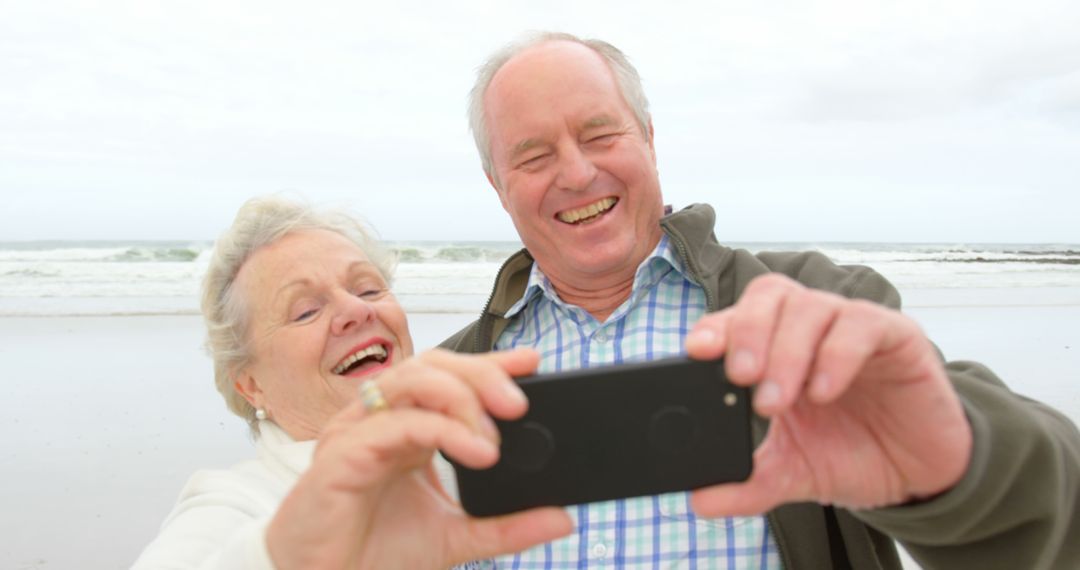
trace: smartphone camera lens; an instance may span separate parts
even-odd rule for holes
[[[677,454],[687,451],[693,447],[697,438],[698,430],[697,421],[689,409],[682,406],[666,406],[653,414],[650,424],[649,437],[650,442],[654,449],[666,453]]]
[[[554,453],[555,449],[554,437],[548,428],[536,422],[529,421],[503,430],[503,439],[501,447],[501,454],[504,461],[509,465],[526,472],[535,472],[544,468]]]

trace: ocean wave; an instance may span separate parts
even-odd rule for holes
[[[28,310],[12,310],[0,308],[0,318],[50,317],[135,317],[174,316],[201,316],[200,312],[195,309],[162,310],[150,309],[137,309],[128,311],[122,310],[81,310],[75,309],[54,311]]]
[[[986,255],[972,254],[960,256],[947,257],[933,256],[917,257],[891,256],[887,258],[876,258],[872,259],[860,258],[856,259],[850,258],[836,257],[832,258],[840,263],[862,263],[866,264],[891,263],[937,263],[941,264],[960,263],[1000,263],[1080,265],[1080,257],[1031,256],[1023,257],[987,254]]]
[[[455,262],[472,261],[484,260],[484,249],[476,247],[451,247],[441,249],[436,253],[435,258],[439,260]]]
[[[0,261],[5,262],[100,262],[122,253],[126,248],[77,248],[73,247],[41,250],[0,249]]]
[[[1071,245],[1003,245],[835,243],[809,244],[744,244],[732,243],[732,247],[743,247],[752,251],[766,250],[777,251],[787,249],[799,250],[814,249],[841,263],[875,264],[885,262],[1023,263],[1077,265],[1080,258],[1080,250]],[[9,243],[0,243],[0,262],[143,263],[188,263],[205,264],[212,252],[212,244],[208,242],[121,242],[93,243],[65,242],[36,248]],[[390,242],[386,245],[394,250],[401,264],[500,263],[520,249],[522,244],[514,242]]]
[[[1080,251],[1074,250],[1054,250],[1046,251],[1024,250],[1006,250],[1006,253],[1010,253],[1026,255],[1057,255],[1069,257],[1080,257]]]
[[[390,247],[396,252],[399,262],[404,264],[441,263],[500,263],[521,248],[520,244],[509,242],[492,242],[484,244],[391,244]]]
[[[978,256],[973,258],[968,258],[952,259],[947,261],[954,263],[1012,263],[1035,264],[1050,264],[1073,265],[1080,265],[1080,257],[1028,257],[1022,258],[1018,257],[990,258]]]
[[[49,270],[34,268],[21,268],[0,273],[0,276],[5,277],[38,278],[58,277],[62,275],[61,271],[55,269]]]
[[[1080,264],[1080,250],[1066,249],[1022,249],[1000,248],[975,248],[916,246],[910,246],[887,250],[880,250],[873,248],[820,247],[816,249],[839,263],[855,263],[871,265],[882,263],[1020,263],[1073,265]]]
[[[418,248],[409,248],[393,248],[397,255],[399,263],[419,263],[424,261],[424,255]]]
[[[164,248],[142,247],[132,247],[120,253],[107,257],[101,261],[111,262],[191,262],[197,260],[203,252],[203,248]]]
[[[0,315],[99,314],[196,314],[199,288],[212,252],[212,243],[195,241],[61,242],[31,245],[0,242]],[[752,251],[817,250],[841,264],[870,265],[902,290],[969,288],[1080,288],[1080,244],[875,244],[841,243],[768,244],[730,243]],[[504,260],[522,247],[518,242],[460,242],[389,242],[385,244],[396,251],[400,262],[392,285],[400,302],[411,312],[473,312],[486,301],[492,281]]]
[[[184,244],[170,243],[154,244],[150,243],[116,244],[111,243],[96,245],[68,244],[58,247],[16,247],[11,244],[0,245],[0,262],[43,262],[54,263],[58,262],[79,263],[143,262],[190,262],[201,261],[207,257],[211,250],[211,244]]]

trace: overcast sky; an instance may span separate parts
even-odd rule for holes
[[[1074,0],[754,1],[428,1],[424,2],[110,1],[0,0],[0,240],[59,239],[211,239],[225,228],[243,199],[286,189],[317,203],[342,204],[365,216],[387,239],[514,239],[516,234],[481,172],[463,111],[475,69],[488,53],[529,29],[555,29],[608,40],[625,51],[640,70],[651,101],[662,185],[669,203],[711,202],[718,210],[717,235],[726,241],[825,241],[1080,242],[1080,3]]]

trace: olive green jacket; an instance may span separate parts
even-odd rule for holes
[[[946,368],[964,406],[974,434],[974,451],[967,473],[955,487],[927,502],[870,510],[851,511],[808,503],[788,504],[767,513],[785,568],[792,570],[827,568],[901,569],[893,539],[900,541],[925,569],[1080,569],[1080,433],[1065,416],[1046,406],[1013,393],[987,368],[974,362],[948,362]],[[813,288],[900,308],[900,295],[886,279],[864,266],[838,266],[819,253],[750,253],[721,246],[713,236],[714,214],[710,206],[696,205],[662,218],[661,224],[688,269],[691,279],[704,288],[710,312],[731,306],[753,278],[768,272],[779,272]],[[504,313],[523,295],[533,260],[524,250],[509,258],[499,272],[491,298],[480,317],[443,343],[442,347],[461,352],[488,352],[508,322]],[[764,418],[755,418],[753,429],[756,444],[764,438],[768,425]]]

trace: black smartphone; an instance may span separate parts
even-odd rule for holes
[[[490,469],[476,470],[454,464],[461,504],[467,512],[475,516],[498,515],[537,506],[556,505],[560,506],[693,489],[718,483],[746,480],[752,469],[749,390],[727,382],[722,360],[702,361],[678,357],[657,360],[517,378],[530,403],[528,413],[517,421],[496,421],[502,437],[500,461]]]

